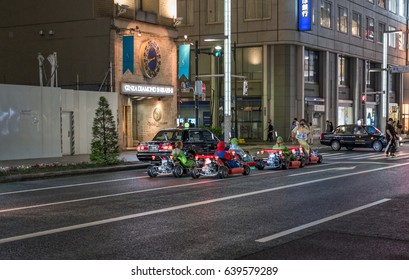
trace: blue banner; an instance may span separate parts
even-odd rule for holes
[[[134,36],[123,36],[123,73],[125,73],[128,69],[133,75],[134,71]]]
[[[189,79],[189,75],[190,57],[190,45],[188,44],[184,44],[186,45],[180,45],[179,48],[179,63],[178,76],[179,80],[182,76],[185,76],[186,79]]]
[[[298,0],[298,18],[299,24],[298,29],[301,31],[307,31],[311,30],[312,13],[311,8],[311,1],[313,0]]]

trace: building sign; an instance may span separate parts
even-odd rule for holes
[[[132,95],[153,96],[168,96],[173,95],[175,89],[171,86],[154,85],[138,84],[126,83],[122,83],[121,88],[121,93],[127,95]]]
[[[299,24],[298,29],[301,31],[306,31],[311,30],[312,13],[311,6],[311,0],[298,0],[298,18]]]

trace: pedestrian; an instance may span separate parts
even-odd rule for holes
[[[290,131],[287,141],[290,142],[291,140],[292,144],[295,144],[295,140],[292,136],[292,132],[293,130],[296,126],[296,120],[293,120],[290,126]]]
[[[328,119],[326,122],[326,132],[328,132],[328,133],[333,131],[334,130],[332,122],[331,123]]]
[[[396,133],[395,129],[393,125],[393,119],[391,118],[389,118],[386,127],[386,136],[388,144],[385,150],[385,156],[388,157],[395,157],[396,143]]]
[[[274,128],[271,122],[271,118],[268,122],[268,125],[267,129],[268,133],[267,140],[269,142],[273,142],[273,134]]]
[[[292,132],[295,137],[304,150],[307,155],[309,155],[310,151],[310,147],[307,141],[307,137],[310,132],[309,131],[308,126],[306,126],[305,121],[304,119],[301,119],[298,126],[295,127]]]

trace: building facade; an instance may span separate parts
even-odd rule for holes
[[[388,71],[386,84],[382,82],[382,71],[383,54],[387,54],[387,66],[407,66],[407,1],[394,0],[239,0],[231,1],[232,21],[231,40],[235,45],[232,73],[239,77],[232,84],[233,127],[240,138],[267,139],[267,122],[271,119],[279,135],[287,137],[290,132],[290,124],[294,118],[303,119],[311,123],[316,139],[325,129],[325,121],[330,120],[335,125],[359,122],[383,127],[387,116],[404,123],[404,129],[408,131],[408,94],[403,71]],[[199,41],[199,49],[211,54],[217,44],[224,44],[211,39],[224,34],[223,1],[211,0],[178,0],[178,17],[183,17],[182,24],[178,27],[179,35],[187,35],[191,42]],[[210,115],[212,125],[221,127],[223,119],[223,78],[215,74],[223,73],[223,56],[199,54],[199,73],[195,73],[194,51],[192,51],[191,70],[188,81],[178,81],[184,83],[194,81],[197,74],[206,85],[206,100],[199,102],[199,124],[207,125],[206,117]],[[194,101],[190,93],[181,92],[180,117],[193,117]],[[248,95],[243,95],[243,79],[248,80]],[[307,26],[300,25],[306,17]],[[382,47],[388,45],[386,53]],[[387,84],[387,90],[382,89]]]
[[[9,2],[0,9],[0,84],[36,85],[46,87],[53,86],[79,91],[112,91],[117,93],[118,97],[117,119],[120,145],[123,149],[135,146],[138,141],[151,139],[159,129],[176,125],[177,97],[177,46],[175,41],[177,37],[176,24],[176,0],[75,0],[71,1],[55,0],[47,0],[37,3],[27,0]]]

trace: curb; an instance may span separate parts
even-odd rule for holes
[[[19,181],[39,179],[57,177],[76,175],[88,174],[97,173],[111,172],[138,169],[146,168],[150,163],[140,163],[138,164],[124,164],[116,166],[98,167],[89,168],[83,169],[77,169],[62,171],[54,171],[37,173],[23,174],[19,174],[0,177],[0,183],[13,182]]]

